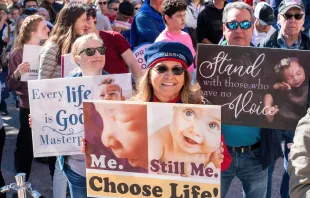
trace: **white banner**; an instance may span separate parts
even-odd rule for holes
[[[28,83],[28,87],[30,106],[32,121],[32,133],[34,157],[52,156],[81,154],[81,140],[84,136],[83,101],[92,99],[121,100],[131,97],[132,93],[131,74],[116,74],[114,75],[109,75],[89,77],[82,77],[58,79],[39,80],[29,81]]]
[[[63,78],[71,74],[75,69],[79,68],[79,67],[75,62],[71,53],[63,55],[62,54],[61,65],[62,70],[61,77]]]
[[[25,73],[21,76],[21,81],[36,80],[38,79],[39,63],[39,58],[40,52],[43,47],[42,46],[34,45],[24,45],[23,56],[23,62],[29,62],[30,66],[30,68],[29,72]]]

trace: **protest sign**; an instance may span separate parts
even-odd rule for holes
[[[30,104],[30,108],[32,120],[32,135],[34,155],[36,157],[49,156],[68,155],[81,154],[81,138],[84,137],[84,130],[83,123],[84,123],[82,102],[85,100],[94,99],[101,99],[118,98],[123,99],[128,98],[132,95],[131,74],[116,74],[114,75],[110,75],[87,77],[68,78],[60,79],[37,80],[28,82],[28,89]]]
[[[21,81],[36,80],[38,79],[39,65],[40,63],[39,58],[40,52],[43,47],[38,45],[24,45],[23,56],[23,62],[29,62],[30,66],[29,72],[24,73],[21,77]]]
[[[146,63],[144,58],[144,54],[146,50],[150,45],[151,47],[151,43],[144,43],[136,47],[133,51],[134,54],[138,62],[143,73],[145,72],[146,68]]]
[[[75,69],[79,68],[79,67],[75,62],[71,53],[63,55],[62,54],[61,61],[61,77],[63,78],[70,75]]]
[[[215,105],[222,105],[222,124],[249,126],[289,130],[295,130],[298,122],[306,113],[307,95],[308,97],[309,68],[307,64],[310,52],[306,51],[261,48],[212,45],[198,45],[198,58],[197,79],[203,91],[205,100]]]
[[[87,193],[89,197],[164,197],[171,197],[175,198],[182,197],[198,197],[199,193],[203,197],[219,197],[220,187],[220,167],[219,158],[215,157],[220,148],[221,130],[221,117],[220,106],[158,103],[146,103],[92,100],[83,102],[85,123],[84,124],[86,143],[86,163]]]

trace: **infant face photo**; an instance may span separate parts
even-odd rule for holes
[[[100,115],[103,121],[103,129],[102,133],[101,140],[104,145],[112,150],[116,157],[121,158],[126,158],[131,165],[136,167],[137,166],[147,168],[148,158],[147,130],[147,110],[146,105],[139,105],[117,104],[95,104],[95,108]]]
[[[125,98],[123,95],[121,87],[117,84],[116,85],[114,79],[108,78],[105,79],[103,79],[99,85],[98,90],[98,99],[105,100],[125,100]]]
[[[217,111],[212,112],[212,109],[192,108],[178,107],[174,107],[173,112],[173,116],[170,128],[171,133],[173,141],[176,142],[180,150],[188,153],[195,154],[211,153],[217,149],[219,145],[218,141],[221,135],[221,112]]]
[[[285,68],[282,72],[282,75],[285,82],[291,86],[289,87],[295,88],[300,87],[305,80],[305,72],[303,68],[300,64],[300,63],[296,61],[292,61],[294,62],[291,62],[289,67]]]

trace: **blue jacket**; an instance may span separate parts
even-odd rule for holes
[[[150,0],[146,0],[143,5],[139,10],[135,17],[131,26],[130,35],[130,43],[132,47],[132,49],[141,44],[146,42],[153,43],[159,35],[165,28],[165,25],[162,17],[160,13],[150,6],[149,1]]]

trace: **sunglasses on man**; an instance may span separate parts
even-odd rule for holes
[[[108,8],[114,10],[116,13],[118,10],[118,8]]]
[[[291,19],[293,17],[297,20],[299,20],[303,18],[304,14],[293,14],[295,15],[287,13],[286,14],[282,14],[283,17],[287,20]]]
[[[106,5],[108,3],[106,2],[100,2],[97,4],[102,5]]]
[[[247,29],[251,28],[252,24],[250,21],[243,21],[239,23],[240,22],[233,21],[232,22],[228,22],[226,23],[226,27],[231,30],[237,30],[240,25],[241,30],[242,29]]]
[[[84,49],[81,51],[80,52],[78,55],[82,54],[84,51],[87,56],[91,56],[95,55],[96,51],[97,51],[102,55],[104,55],[106,51],[106,48],[104,47],[99,47],[95,48],[88,48]]]

